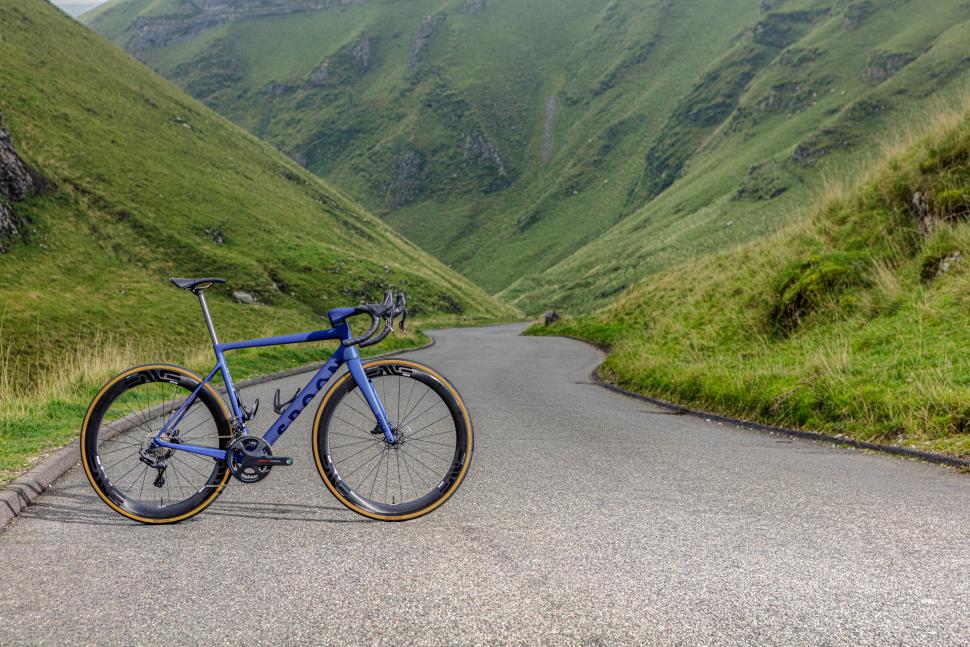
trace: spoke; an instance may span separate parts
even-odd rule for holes
[[[136,457],[139,455],[137,454],[129,454],[125,456],[119,460],[107,466],[103,466],[104,471],[107,472],[107,471],[125,463],[128,459],[136,458],[135,463],[138,464],[143,464]]]
[[[452,435],[456,433],[456,429],[450,429],[445,431],[432,434],[424,435],[420,436],[408,435],[404,437],[407,440],[423,440],[425,439],[443,435]]]
[[[114,482],[120,485],[124,478],[126,477],[139,466],[144,464],[137,460],[136,464],[123,475],[116,480]],[[105,469],[106,474],[108,469]],[[112,480],[109,476],[109,480]],[[114,464],[117,465],[118,463]]]
[[[134,418],[139,421],[137,426],[147,429],[150,433],[152,431],[151,429],[144,420],[144,418],[131,409],[130,405],[126,402],[121,402],[131,413]]]
[[[361,450],[343,459],[344,461],[348,461],[358,455],[370,449],[370,447],[366,447]]]
[[[407,420],[412,412],[417,409],[423,400],[431,390],[428,387],[419,399],[409,411],[404,415],[400,424],[403,426],[403,422]]]
[[[441,443],[418,438],[408,438],[408,440],[420,442],[430,444],[446,447],[453,447],[453,445],[448,443]]]
[[[439,399],[430,406],[424,410],[418,415],[413,418],[407,419],[413,424],[414,422],[422,417],[440,404],[444,403]]]
[[[430,467],[414,455],[410,454],[407,454],[406,450],[401,449],[409,456],[427,469],[427,470],[434,475],[438,475],[438,470]],[[436,479],[440,477],[435,476]]]
[[[132,443],[130,444],[125,444],[125,446],[112,449],[105,451],[101,451],[99,447],[98,451],[98,455],[103,457],[105,455],[121,451],[125,451],[132,452],[132,450],[128,447],[138,447],[141,445],[136,443]]]
[[[206,423],[213,419],[212,418],[204,415],[202,421],[190,428],[184,432],[180,432],[180,436],[189,434],[196,429]],[[183,417],[182,422],[184,422],[192,412],[190,407],[190,410],[185,413],[187,414]]]
[[[330,430],[329,432],[328,430],[328,435],[335,435],[358,439],[361,437],[357,434],[349,434]]]
[[[450,464],[453,461],[450,459],[445,459],[422,447],[418,446],[412,446],[413,448],[421,451],[442,461]]]
[[[373,488],[376,483],[377,476],[379,475],[379,466],[383,463],[383,459],[386,455],[386,448],[380,453],[380,459],[376,465],[372,468],[367,473],[361,480],[361,485],[365,484],[371,473],[374,472],[375,475],[368,498],[371,498],[373,492]]]
[[[357,467],[347,475],[343,477],[344,480],[348,480],[350,476],[351,476],[373,460],[381,455],[382,452],[379,452]]]
[[[362,444],[367,443],[373,443],[378,441],[377,437],[367,439],[350,443],[344,445],[336,446],[332,446],[330,450],[334,450]]]
[[[135,440],[124,440],[124,441],[112,439],[104,441],[101,445],[106,445],[110,443],[113,443],[117,445],[123,445],[127,447],[131,447],[132,446],[137,447],[141,447],[141,441]]]
[[[385,491],[384,502],[386,503],[388,496],[388,481],[390,461],[389,458],[385,464]]]
[[[439,422],[452,416],[450,411],[443,416],[429,424],[422,427],[416,430],[411,430],[411,435],[409,435],[409,438],[416,438],[418,433],[419,432],[432,427]],[[449,433],[452,431],[450,430],[441,433]],[[431,437],[430,435],[425,437]]]
[[[134,440],[132,436],[126,435],[130,432],[116,432],[116,435],[103,441],[102,444],[114,443],[119,444],[131,444],[140,445],[140,441]]]
[[[370,432],[369,430],[359,427],[343,419],[336,415],[333,415],[335,419],[340,421],[349,426],[369,434]]]
[[[177,456],[178,455],[173,454],[171,458],[177,461],[181,464],[185,466],[194,471],[201,476],[206,479],[207,483],[211,475],[208,475],[202,472],[186,461]]]
[[[125,491],[126,490],[130,488],[133,488],[136,483],[137,483],[139,478],[139,474],[136,471],[134,477],[129,485],[125,487]],[[143,463],[141,465],[147,470],[148,466]],[[120,487],[120,481],[119,483],[119,489]]]
[[[346,397],[345,399],[338,404],[343,404],[362,417],[366,420],[369,420],[373,418],[373,414],[369,415],[364,414],[359,411],[347,401]],[[366,402],[363,403],[366,405]]]
[[[149,404],[149,406],[143,406],[141,398],[137,389],[131,390],[135,394],[136,400],[139,406],[139,411],[144,413],[146,425],[150,432],[155,432],[151,425],[150,408],[151,408],[150,403],[151,401],[149,393],[145,393],[146,400]]]
[[[421,495],[415,485],[414,480],[407,462],[406,456],[404,460],[405,469],[409,477],[409,479],[416,497],[419,498]]]
[[[143,495],[145,483],[147,475],[148,466],[145,464],[145,470],[143,471],[141,483],[138,499],[141,500]]]
[[[395,454],[398,478],[400,499],[399,503],[403,503],[403,491],[402,478],[400,466],[400,454],[399,450],[395,450]]]
[[[172,462],[170,462],[167,467],[167,471],[171,471],[173,476],[175,477],[175,489],[180,490],[184,490],[186,489],[182,482],[177,470]],[[166,483],[166,490],[171,489],[171,485]]]
[[[412,378],[410,381],[410,385],[409,394],[405,405],[403,410],[405,411],[409,410],[409,408],[415,386],[416,380]],[[400,410],[398,413],[400,414]]]

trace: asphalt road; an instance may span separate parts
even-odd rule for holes
[[[463,488],[442,509],[414,523],[388,524],[366,520],[344,509],[326,492],[309,457],[309,414],[284,436],[278,453],[298,460],[254,487],[233,482],[217,503],[187,523],[147,528],[118,516],[98,500],[76,468],[0,536],[0,644],[398,644],[970,645],[970,477],[943,467],[782,438],[671,414],[588,383],[591,369],[602,359],[595,350],[571,340],[518,337],[521,326],[439,331],[435,347],[409,356],[437,368],[452,379],[470,405],[476,428],[476,457]],[[262,385],[245,393],[271,403],[272,386]]]

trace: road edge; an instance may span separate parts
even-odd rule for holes
[[[797,438],[826,444],[884,453],[963,470],[970,470],[970,460],[910,448],[863,441],[840,435],[782,427],[733,417],[692,408],[629,390],[608,381],[601,376],[600,371],[606,360],[595,366],[590,376],[592,383],[607,390],[663,408],[680,414],[728,424],[752,431]],[[554,335],[561,338],[574,340],[596,349],[605,354],[610,353],[611,348],[571,335]]]
[[[39,499],[50,487],[54,482],[78,464],[80,460],[79,440],[76,439],[54,451],[12,482],[0,489],[0,532],[4,531],[13,520],[22,514],[24,510]],[[326,362],[316,362],[278,372],[248,379],[238,383],[239,389],[318,370]],[[377,355],[363,360],[391,357],[412,353],[430,348],[435,344],[434,336],[424,331],[431,341],[420,346]]]
[[[655,405],[680,414],[728,424],[745,429],[775,435],[780,435],[845,447],[874,451],[919,460],[930,463],[961,469],[970,469],[970,461],[940,454],[910,448],[863,441],[840,435],[794,429],[776,426],[714,413],[699,409],[695,409],[631,391],[605,380],[600,374],[601,363],[592,371],[590,378],[594,384],[610,391]]]

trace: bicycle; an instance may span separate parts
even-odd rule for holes
[[[383,303],[331,309],[328,313],[331,329],[220,344],[203,291],[224,278],[170,279],[172,284],[197,295],[211,340],[216,364],[205,378],[185,368],[170,364],[151,364],[130,368],[110,380],[93,399],[83,422],[80,441],[82,467],[97,494],[109,507],[127,518],[148,524],[175,523],[195,516],[215,501],[232,477],[249,485],[265,479],[274,468],[292,465],[293,459],[273,455],[271,448],[345,363],[348,369],[329,387],[317,410],[312,429],[313,458],[324,484],[338,501],[361,516],[384,521],[405,521],[434,511],[454,494],[467,474],[473,451],[473,432],[468,410],[455,388],[435,370],[416,362],[398,359],[361,360],[358,349],[379,344],[390,332],[398,316],[403,331],[407,317],[406,295],[386,291]],[[277,388],[273,408],[278,417],[261,437],[250,434],[247,423],[255,417],[260,401],[247,408],[234,387],[224,353],[239,349],[313,342],[338,339],[338,348],[302,389],[284,403]],[[370,329],[354,337],[347,320],[364,314],[371,316]],[[229,405],[211,384],[217,374],[221,375]]]

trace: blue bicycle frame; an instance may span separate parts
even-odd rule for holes
[[[356,346],[346,346],[341,342],[353,338],[346,318],[355,314],[354,308],[337,308],[328,313],[334,327],[330,329],[223,344],[219,342],[202,290],[196,293],[200,301],[215,353],[216,364],[194,391],[162,427],[153,439],[153,445],[206,456],[219,460],[227,460],[227,451],[210,447],[167,442],[161,437],[177,427],[200,392],[219,372],[226,388],[233,417],[231,424],[240,429],[243,435],[249,434],[225,357],[226,351],[260,347],[304,343],[328,340],[341,340],[338,348],[263,435],[263,439],[272,446],[299,416],[343,364],[347,364],[350,372],[372,411],[387,441],[392,444],[397,441],[387,418],[386,412],[365,372]]]

